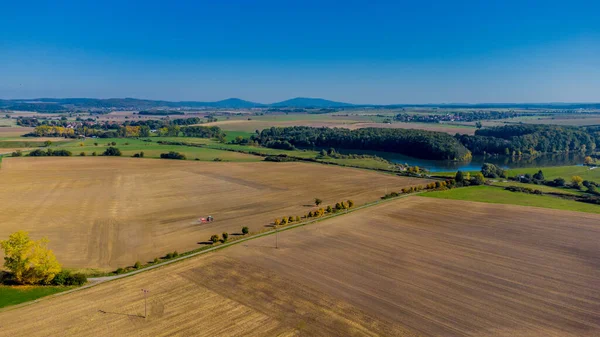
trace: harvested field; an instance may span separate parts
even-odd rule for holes
[[[421,130],[443,132],[448,133],[453,135],[457,133],[462,134],[466,134],[473,135],[476,129],[471,127],[447,124],[421,123],[394,123],[390,124],[380,123],[356,123],[348,127],[352,129],[367,128],[389,128],[412,129],[417,129]]]
[[[362,335],[410,336],[419,334],[431,336],[597,336],[600,332],[600,272],[599,263],[600,215],[513,206],[412,197],[386,203],[304,227],[279,233],[280,249],[273,249],[273,236],[264,237],[179,263],[81,291],[11,310],[0,311],[0,324],[7,335],[173,335],[251,335],[255,336],[294,335],[352,336]],[[149,289],[148,318],[140,318],[144,309],[141,288]]]
[[[252,231],[262,230],[276,218],[306,214],[315,208],[312,204],[315,197],[321,198],[326,205],[351,198],[358,205],[376,200],[388,191],[397,190],[404,186],[427,184],[428,180],[402,177],[362,170],[304,163],[232,163],[177,161],[144,159],[96,157],[46,158],[5,158],[0,169],[0,238],[5,238],[11,233],[20,229],[29,231],[34,239],[46,235],[59,260],[67,267],[88,268],[112,268],[128,266],[139,260],[143,263],[175,250],[181,252],[197,248],[213,234],[239,233],[244,225]],[[217,221],[198,225],[198,218],[212,215]]]
[[[16,137],[33,131],[34,129],[35,128],[25,127],[1,127],[0,130],[0,138],[7,137]]]
[[[272,127],[285,127],[298,126],[321,127],[357,129],[362,128],[388,128],[417,129],[431,131],[445,132],[453,135],[457,133],[466,134],[474,134],[476,128],[467,126],[421,123],[394,123],[390,124],[382,123],[362,122],[358,120],[345,120],[341,118],[337,120],[333,119],[327,120],[288,120],[284,121],[264,120],[230,120],[201,124],[205,126],[218,126],[224,130],[252,132],[256,130],[261,130]]]

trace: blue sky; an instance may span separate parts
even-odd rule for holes
[[[355,103],[534,102],[600,102],[600,2],[596,1],[286,1],[216,1],[3,1],[0,7],[0,98],[67,97],[130,97],[173,100],[216,100],[232,97],[267,103],[298,96],[319,97]]]

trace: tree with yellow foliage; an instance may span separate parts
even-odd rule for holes
[[[30,239],[28,233],[24,231],[19,231],[10,235],[8,240],[0,241],[0,247],[4,250],[5,260],[4,266],[11,272],[15,281],[22,284],[49,284],[55,276],[61,271],[61,267],[52,251],[47,248],[48,241],[46,238],[36,241]]]

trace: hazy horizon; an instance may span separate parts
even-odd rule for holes
[[[8,3],[3,6],[2,35],[0,39],[0,99],[54,98],[132,98],[174,101],[216,101],[234,97],[260,103],[273,103],[296,97],[310,97],[357,104],[549,103],[584,103],[600,101],[600,24],[596,17],[600,3],[590,1],[554,2],[433,2],[428,4],[350,1],[341,6],[335,1],[307,1],[299,3],[272,1],[247,2],[232,0],[214,3],[107,2]]]

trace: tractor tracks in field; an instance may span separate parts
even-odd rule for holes
[[[40,299],[0,309],[0,312],[14,309],[51,298],[60,296],[90,288],[104,283],[128,277],[162,267],[191,258],[235,245],[244,242],[281,232],[316,223],[371,207],[403,198],[420,194],[424,192],[416,192],[414,193],[401,195],[397,197],[374,201],[351,209],[315,219],[291,225],[281,228],[273,229],[229,242],[188,254],[166,261],[150,266],[123,274],[88,278],[88,283],[83,286],[41,298]]]

